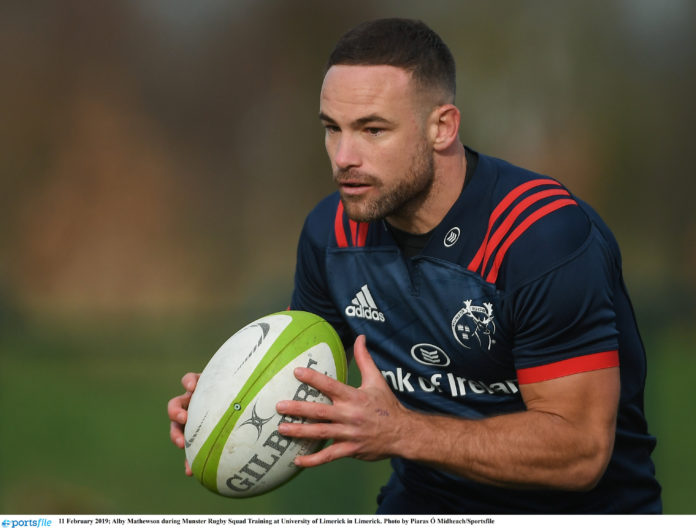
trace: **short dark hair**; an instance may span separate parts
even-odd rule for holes
[[[449,49],[439,36],[422,21],[402,18],[385,18],[362,23],[349,31],[340,38],[329,58],[326,70],[335,65],[388,65],[402,68],[412,73],[413,79],[424,87],[438,88],[453,99],[456,91],[456,71],[454,59]]]

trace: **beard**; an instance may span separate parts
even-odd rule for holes
[[[352,220],[359,222],[369,222],[382,219],[391,216],[399,216],[404,217],[417,210],[428,195],[434,180],[434,162],[433,155],[427,144],[423,143],[416,149],[409,165],[410,167],[404,178],[387,185],[376,176],[353,169],[339,170],[334,173],[333,178],[336,183],[349,179],[357,180],[372,187],[371,192],[378,191],[378,197],[355,196],[341,194],[341,200],[348,217]]]

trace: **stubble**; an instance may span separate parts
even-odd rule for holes
[[[345,195],[341,192],[341,199],[348,217],[352,220],[360,222],[369,222],[395,216],[406,218],[417,210],[425,200],[430,192],[434,181],[434,163],[432,151],[424,141],[414,152],[410,165],[409,171],[400,179],[393,179],[393,184],[387,185],[377,176],[352,169],[338,171],[332,176],[336,183],[346,179],[353,179],[372,186],[373,190],[377,190],[377,196],[366,197]]]

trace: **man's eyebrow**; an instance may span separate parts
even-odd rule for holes
[[[391,121],[383,117],[376,114],[373,114],[360,118],[355,121],[355,124],[359,126],[369,124],[367,123],[372,123],[391,124]]]
[[[322,112],[320,112],[319,114],[319,118],[322,122],[323,121],[331,123],[335,123],[335,121],[329,116]]]
[[[385,118],[376,114],[372,114],[356,119],[351,125],[355,127],[360,127],[370,123],[393,124],[392,122]],[[335,120],[323,112],[319,112],[319,119],[324,122],[336,124]]]

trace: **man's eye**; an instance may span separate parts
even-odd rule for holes
[[[339,127],[334,125],[327,125],[329,124],[325,125],[325,129],[327,133],[332,134],[340,131]]]
[[[385,130],[381,128],[370,127],[365,129],[368,134],[375,136],[379,135]]]

